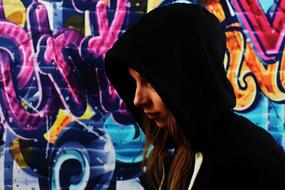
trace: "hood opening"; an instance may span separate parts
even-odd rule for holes
[[[180,128],[187,138],[192,146],[199,151],[203,150],[213,144],[214,138],[217,138],[223,129],[219,123],[223,122],[223,118],[229,117],[232,109],[235,105],[235,96],[230,83],[226,77],[223,61],[226,48],[226,40],[224,32],[217,18],[202,7],[192,4],[184,4],[178,3],[155,9],[147,14],[136,24],[130,28],[119,38],[111,49],[106,53],[105,62],[106,73],[111,83],[115,88],[140,126],[142,123],[142,111],[133,104],[133,100],[135,91],[135,84],[128,72],[128,67],[132,68],[138,72],[150,82],[165,104],[174,115]]]

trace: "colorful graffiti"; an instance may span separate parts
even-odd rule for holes
[[[285,98],[284,89],[284,66],[285,62],[284,57],[284,33],[285,35],[284,11],[285,1],[261,1],[256,0],[246,1],[236,1],[207,1],[207,6],[209,10],[216,14],[225,28],[227,39],[227,47],[228,51],[225,60],[225,66],[227,70],[228,77],[233,85],[237,99],[237,105],[235,109],[237,112],[249,118],[270,132],[275,138],[277,142],[285,147],[284,131],[285,123],[284,116],[285,111],[284,102]]]
[[[285,19],[284,21],[285,13],[284,9],[285,7],[285,2],[281,0],[271,4],[271,6],[267,8],[263,8],[259,1],[250,1],[242,0],[238,1],[236,0],[232,0],[231,2],[236,12],[237,17],[245,30],[247,30],[249,36],[261,59],[266,62],[272,62],[276,61],[279,54],[282,46],[282,42],[284,42],[284,34],[285,30],[284,25]]]
[[[130,115],[126,110],[123,103],[109,83],[104,72],[103,58],[105,53],[113,44],[124,27],[124,23],[127,19],[128,8],[126,0],[119,0],[115,2],[93,1],[6,1],[2,0],[0,12],[2,17],[0,24],[0,83],[1,125],[5,130],[5,145],[3,150],[4,154],[1,158],[5,168],[1,188],[11,189],[23,188],[22,183],[14,169],[19,166],[20,171],[26,174],[27,188],[47,189],[109,189],[116,186],[117,179],[124,180],[137,177],[141,171],[140,166],[144,136]],[[70,23],[59,23],[59,18]],[[120,139],[115,136],[114,134],[120,134]],[[113,126],[122,126],[117,129]],[[122,151],[130,148],[128,152]]]
[[[0,152],[0,163],[4,168],[0,173],[0,189],[114,189],[124,189],[128,188],[143,189],[138,179],[141,173],[142,149],[144,142],[144,135],[109,82],[105,75],[103,58],[106,52],[123,32],[144,14],[157,6],[164,6],[175,1],[168,0],[162,1],[108,0],[0,0],[0,133],[4,135]],[[278,143],[285,148],[285,56],[284,45],[285,23],[285,1],[245,0],[205,0],[205,6],[219,18],[225,30],[227,38],[227,51],[224,64],[229,78],[234,88],[237,99],[236,112],[249,118],[272,134]],[[195,3],[197,1],[184,1]]]

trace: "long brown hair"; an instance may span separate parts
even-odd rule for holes
[[[167,188],[169,190],[182,190],[187,189],[190,178],[192,174],[193,166],[194,151],[192,151],[189,143],[177,125],[174,116],[171,116],[168,121],[168,128],[160,128],[156,126],[155,122],[151,121],[146,116],[144,119],[144,127],[146,135],[146,140],[144,152],[144,161],[146,168],[146,174],[148,178],[151,183],[150,185],[155,189],[159,189],[161,187]],[[165,164],[167,157],[169,147],[169,143],[174,143],[176,148],[175,149],[175,153],[173,158],[169,169],[167,171]]]

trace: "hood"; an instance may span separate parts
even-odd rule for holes
[[[155,9],[148,13],[136,24],[130,28],[121,36],[107,53],[105,57],[105,65],[106,73],[111,83],[125,103],[128,109],[136,119],[140,126],[142,121],[140,117],[141,113],[140,109],[134,106],[133,101],[135,90],[135,84],[128,72],[128,66],[137,71],[149,81],[160,96],[163,101],[173,114],[176,119],[179,126],[193,147],[199,151],[205,150],[209,145],[213,145],[224,129],[223,121],[227,119],[232,109],[235,105],[235,96],[232,88],[227,78],[223,64],[224,56],[226,48],[226,40],[224,32],[217,18],[204,8],[197,5],[191,4],[176,3],[163,7]]]

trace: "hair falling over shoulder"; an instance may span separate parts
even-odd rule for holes
[[[189,180],[192,175],[193,169],[193,164],[195,153],[191,148],[188,141],[183,134],[177,125],[174,117],[169,118],[168,125],[167,129],[157,127],[154,122],[145,117],[143,126],[145,129],[146,136],[146,140],[144,152],[144,163],[146,167],[146,174],[148,178],[151,183],[150,185],[155,189],[180,190],[187,189],[189,184]],[[165,167],[169,167],[169,165],[165,166],[168,153],[169,143],[174,143],[175,147],[175,153],[171,160],[170,168],[166,169]],[[153,145],[150,154],[149,152],[152,144]]]

